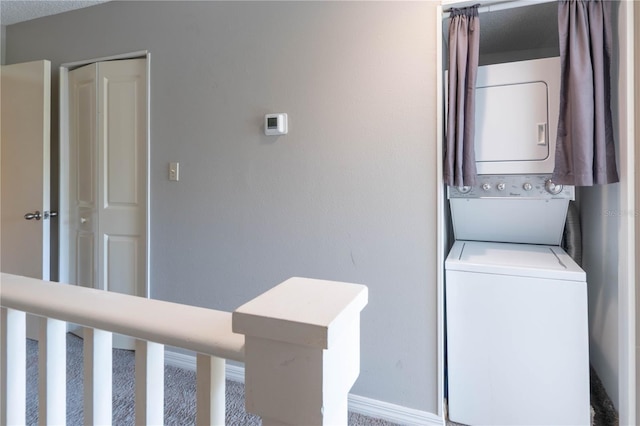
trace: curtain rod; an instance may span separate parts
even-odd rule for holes
[[[493,12],[503,10],[515,8],[528,6],[532,6],[545,3],[558,1],[556,0],[538,0],[534,1],[530,0],[511,0],[509,1],[503,1],[494,3],[479,7],[478,10],[479,13]],[[442,14],[443,18],[448,18],[450,15],[450,10],[456,6],[452,4],[449,4],[450,7]],[[477,3],[471,2],[467,6]]]

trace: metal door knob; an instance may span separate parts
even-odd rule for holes
[[[38,211],[37,211],[33,213],[28,213],[24,215],[24,218],[27,220],[31,220],[35,219],[36,220],[40,220],[42,217],[41,213]]]

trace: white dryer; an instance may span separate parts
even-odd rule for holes
[[[590,419],[587,302],[586,273],[558,246],[469,241],[456,241],[446,261],[446,295],[449,420],[470,425],[589,425]]]

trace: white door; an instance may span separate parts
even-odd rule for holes
[[[69,151],[72,157],[68,160],[70,179],[70,200],[75,206],[69,210],[70,214],[69,221],[71,234],[68,258],[73,265],[69,270],[68,282],[94,288],[98,282],[97,253],[97,200],[98,196],[97,173],[97,107],[96,95],[97,68],[94,63],[73,71],[69,73],[69,129]]]
[[[99,287],[106,290],[147,297],[146,284],[146,240],[147,180],[146,59],[133,59],[98,63],[98,247]]]
[[[97,62],[68,72],[68,200],[68,226],[69,266],[60,269],[67,271],[67,279],[75,284],[133,295],[147,297],[147,162],[148,157],[147,138],[147,76],[146,59]],[[114,335],[114,347],[133,349],[133,339]]]
[[[1,67],[1,124],[0,155],[1,159],[0,244],[0,268],[2,272],[48,280],[50,271],[49,220],[50,164],[50,62],[45,60]],[[37,322],[30,318],[27,331],[29,338],[37,338]]]
[[[50,61],[38,61],[1,67],[1,196],[1,243],[0,264],[2,272],[49,280],[49,221],[44,218],[49,213],[50,127]]]
[[[127,60],[100,62],[70,71],[68,76],[69,132],[69,224],[70,235],[69,280],[76,284],[134,295],[147,296],[147,244],[146,227],[147,205],[147,108],[146,59],[132,59]]]

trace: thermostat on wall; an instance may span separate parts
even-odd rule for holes
[[[288,122],[286,113],[277,113],[273,114],[265,114],[265,135],[282,135],[288,133]]]

